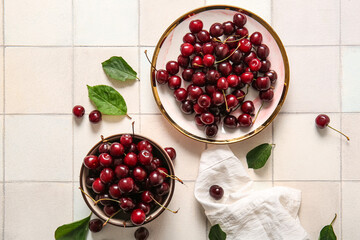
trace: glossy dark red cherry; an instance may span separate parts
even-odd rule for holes
[[[206,125],[208,125],[213,124],[215,119],[214,120],[214,115],[212,113],[208,112],[204,113],[202,113],[200,117],[202,122]]]
[[[209,42],[211,38],[210,35],[210,33],[209,32],[205,30],[201,30],[197,35],[198,40],[203,43]]]
[[[102,221],[99,219],[93,219],[89,221],[89,230],[92,232],[97,233],[95,232],[100,232],[102,230],[103,226],[103,221]]]
[[[325,114],[321,114],[317,116],[315,120],[316,126],[321,129],[322,129],[326,127],[327,127],[330,122],[330,118],[326,115]]]
[[[196,114],[201,114],[207,111],[208,110],[201,107],[200,106],[198,103],[196,103],[193,105],[193,109]]]
[[[240,48],[239,46],[240,51],[245,52],[243,53],[247,53],[251,51],[252,47],[252,46],[251,42],[247,39],[246,38],[241,40],[240,41]]]
[[[203,58],[203,65],[207,67],[210,67],[214,65],[215,61],[215,57],[211,54],[206,54]]]
[[[209,107],[210,107],[211,103],[211,98],[207,95],[204,94],[202,95],[198,98],[197,102],[200,107],[205,109]]]
[[[109,188],[109,194],[112,198],[117,199],[119,199],[122,195],[122,194],[119,188],[118,184],[112,184]]]
[[[223,27],[223,25],[219,23],[215,23],[211,25],[210,30],[210,35],[213,37],[218,37],[222,36],[224,32]]]
[[[140,141],[137,145],[137,147],[138,151],[147,150],[150,152],[152,152],[152,146],[147,140],[144,140]]]
[[[262,34],[259,32],[255,32],[250,36],[250,40],[253,45],[258,46],[262,43]]]
[[[267,72],[264,74],[264,76],[269,77],[270,80],[273,85],[276,81],[277,79],[277,73],[273,70],[271,70]]]
[[[119,209],[119,207],[117,206],[115,206],[111,204],[112,205],[105,205],[103,209],[103,211],[107,217],[110,217],[114,215]]]
[[[166,69],[169,74],[174,75],[178,73],[179,71],[179,64],[175,61],[169,61],[166,65]]]
[[[123,164],[121,164],[115,167],[115,174],[117,178],[124,178],[128,176],[129,172],[129,167]]]
[[[184,35],[183,40],[184,43],[189,43],[193,45],[194,43],[195,45],[196,39],[195,35],[191,33],[188,33]]]
[[[155,189],[157,195],[163,196],[167,194],[168,192],[169,194],[170,188],[170,187],[168,183],[164,182],[162,184]]]
[[[266,101],[271,101],[273,99],[274,95],[274,93],[272,89],[271,88],[269,89],[264,91],[260,91],[259,96],[261,100]]]
[[[159,84],[163,84],[167,83],[169,78],[169,73],[165,70],[161,69],[157,71],[156,74],[156,80]]]
[[[105,186],[103,182],[102,182],[100,178],[99,178],[95,179],[95,180],[92,185],[92,188],[94,192],[99,194],[105,191]]]
[[[123,156],[125,151],[125,149],[123,145],[117,142],[115,142],[111,144],[110,149],[110,155],[115,157],[119,156]]]
[[[99,147],[98,151],[100,152],[98,153],[109,153],[110,151],[110,144],[106,142],[102,143]]]
[[[196,56],[192,59],[191,66],[194,68],[198,68],[202,67],[203,63],[202,57],[198,56]]]
[[[268,45],[262,44],[257,48],[257,55],[260,59],[265,60],[269,55],[270,51],[268,47],[266,46]]]
[[[202,52],[204,55],[209,54],[213,54],[214,50],[214,44],[211,42],[206,42],[208,43],[204,43],[202,46]]]
[[[197,33],[201,31],[203,27],[203,22],[201,20],[197,19],[198,20],[192,20],[189,25],[189,28],[192,33]]]
[[[225,77],[227,77],[232,71],[232,65],[227,61],[225,61],[218,64],[218,71]]]
[[[230,94],[228,95],[226,95],[226,101],[229,109],[233,109],[234,108],[238,105],[239,101],[238,100],[234,95]]]
[[[259,59],[255,58],[253,59],[249,62],[249,66],[252,72],[257,71],[259,71],[261,69],[262,65],[261,61]]]
[[[219,60],[221,60],[225,58],[229,55],[230,51],[228,45],[226,44],[221,43],[219,44],[215,47],[215,54]]]
[[[179,76],[175,75],[173,76],[171,76],[168,81],[168,86],[169,88],[174,90],[180,88],[181,84],[181,78]]]
[[[232,93],[238,100],[240,104],[241,103],[244,101],[245,97],[245,92],[239,89],[235,89]]]
[[[271,85],[271,82],[269,78],[267,77],[258,77],[256,80],[256,85],[259,90],[264,91],[269,89]]]
[[[141,151],[140,150],[138,157],[139,160],[141,164],[145,166],[150,165],[151,161],[152,163],[153,157],[152,153],[145,149]]]
[[[89,155],[84,158],[84,163],[85,167],[89,168],[90,169],[95,169],[99,166],[100,162],[97,156],[93,155]]]
[[[103,154],[100,154],[98,158],[101,166],[106,167],[112,166],[111,165],[113,162],[113,160],[110,154],[106,153],[101,153]]]
[[[221,90],[225,90],[228,89],[229,85],[229,84],[226,78],[224,77],[222,77],[218,79],[217,84],[217,88]]]
[[[194,112],[193,107],[193,103],[189,100],[185,100],[181,105],[181,110],[184,114],[188,114],[189,115],[193,113]]]
[[[135,207],[135,203],[134,202],[131,198],[125,197],[124,198],[120,198],[120,205],[119,203],[120,208],[124,210],[125,211],[129,211]]]
[[[235,27],[233,22],[229,21],[227,21],[222,24],[224,34],[226,35],[230,35],[235,31]]]
[[[134,186],[135,184],[133,179],[129,177],[125,178],[123,178],[119,180],[118,184],[119,188],[122,193],[127,193],[131,192],[134,188]]]
[[[129,134],[123,134],[120,138],[120,143],[125,147],[131,147],[129,146],[133,143],[133,139],[131,135]]]
[[[189,85],[187,89],[188,93],[188,96],[189,100],[193,101],[197,101],[197,100],[203,93],[203,89],[198,86],[196,86],[192,84],[190,85]]]
[[[249,33],[247,28],[245,27],[240,28],[236,29],[235,34],[240,36],[241,37],[247,36],[248,34]]]
[[[239,28],[241,28],[246,24],[247,20],[246,16],[240,13],[238,13],[233,16],[233,21],[235,25]]]
[[[175,98],[178,102],[182,102],[186,100],[188,95],[187,90],[183,88],[179,88],[174,91],[174,96]]]
[[[149,174],[149,181],[151,186],[157,186],[163,183],[164,182],[164,178],[162,174],[159,173],[161,172],[155,171],[154,171]]]
[[[137,166],[139,167],[135,167],[132,173],[133,175],[134,180],[140,182],[144,181],[146,179],[147,175],[146,171],[141,167]]]
[[[131,217],[131,222],[135,225],[140,225],[144,223],[146,218],[146,216],[143,210],[139,209],[136,209],[132,211],[131,215],[130,219]]]
[[[75,116],[79,118],[80,118],[85,114],[85,110],[83,106],[79,105],[77,105],[73,107],[72,111],[74,115]]]
[[[102,116],[101,112],[97,110],[92,110],[94,111],[90,112],[89,117],[90,122],[95,123],[97,123],[101,121],[102,117]]]
[[[190,58],[188,57],[182,56],[184,55],[179,55],[177,59],[177,61],[180,67],[185,68],[187,68],[190,62]]]
[[[195,72],[194,69],[190,68],[185,68],[187,69],[184,69],[182,73],[182,79],[183,77],[184,81],[188,81],[188,82],[192,80],[192,76]]]
[[[217,91],[213,93],[212,96],[212,104],[216,105],[214,106],[219,106],[223,104],[225,103],[223,102],[225,102],[223,93],[222,93],[218,91]]]
[[[101,171],[100,176],[100,178],[102,182],[106,184],[111,182],[114,178],[114,171],[110,168],[105,168]]]
[[[138,161],[138,157],[137,154],[133,153],[134,152],[129,152],[124,158],[124,164],[131,168],[136,166]]]
[[[217,80],[221,77],[219,72],[217,70],[213,69],[209,70],[205,75],[205,79],[206,79],[208,83],[212,84],[216,84]],[[207,86],[211,86],[211,85],[207,85],[206,87],[205,85],[205,89]]]
[[[193,74],[192,79],[193,85],[197,86],[202,87],[204,86],[206,82],[205,75],[203,72],[197,72]]]
[[[250,127],[252,124],[252,119],[250,115],[245,113],[243,114],[241,114],[238,118],[239,126],[242,127]]]
[[[176,150],[174,148],[170,147],[167,147],[163,149],[167,152],[167,153],[171,159],[171,160],[175,160],[176,156]]]
[[[236,117],[232,115],[229,115],[225,116],[223,121],[225,126],[229,128],[233,128],[231,129],[237,128],[237,122],[238,122]]]
[[[181,51],[182,56],[188,57],[192,55],[194,52],[194,46],[192,44],[188,43],[183,43],[180,48],[180,53]]]
[[[227,78],[227,80],[229,87],[233,87],[234,88],[238,86],[240,81],[238,76],[236,75],[232,75],[234,74],[230,75]]]
[[[218,185],[213,185],[209,188],[209,192],[210,196],[217,200],[219,200],[223,197],[224,193],[224,192],[223,188]]]
[[[139,228],[135,231],[134,236],[136,240],[146,240],[149,236],[149,231],[146,229],[148,228],[142,227],[140,228]]]
[[[253,113],[254,115],[255,109],[254,105],[252,101],[246,101],[242,103],[241,108],[242,112],[248,114],[252,115]]]
[[[151,191],[148,190],[144,191],[141,195],[141,201],[145,203],[149,203],[153,201],[152,197],[153,198],[154,197]]]
[[[215,124],[210,125],[206,126],[205,131],[206,135],[211,138],[216,136],[216,135],[218,131],[218,126]]]

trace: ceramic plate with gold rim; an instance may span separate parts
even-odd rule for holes
[[[268,126],[274,119],[280,110],[285,100],[289,85],[289,66],[287,56],[283,45],[278,36],[268,23],[252,12],[237,7],[218,5],[216,6],[209,6],[197,9],[185,14],[172,23],[164,33],[157,44],[152,61],[152,64],[158,69],[164,69],[167,62],[172,60],[176,60],[180,53],[180,46],[183,42],[183,36],[189,32],[189,23],[195,19],[201,19],[204,25],[203,29],[208,30],[212,24],[217,22],[222,23],[226,21],[232,21],[234,13],[241,12],[247,16],[247,22],[245,26],[249,31],[250,34],[256,31],[260,32],[263,37],[263,43],[267,45],[270,50],[270,54],[267,59],[271,62],[271,68],[277,72],[278,78],[274,87],[274,97],[271,102],[265,103],[255,122],[251,127],[231,129],[224,127],[221,122],[218,126],[218,134],[213,138],[208,138],[205,133],[203,128],[196,125],[194,120],[195,114],[189,115],[183,114],[180,109],[180,103],[176,102],[173,95],[173,90],[169,89],[167,84],[163,85],[158,84],[155,79],[155,71],[153,67],[151,70],[151,81],[153,93],[157,104],[164,117],[179,131],[185,135],[196,140],[209,143],[223,144],[241,141],[254,136]],[[251,88],[245,100],[253,100],[256,109],[255,112],[260,108],[262,102],[258,96],[258,92]],[[240,115],[240,108],[231,113],[236,116]],[[187,87],[190,83],[182,81],[182,87]],[[181,76],[182,69],[180,68],[179,76]],[[246,92],[246,86],[243,90]]]

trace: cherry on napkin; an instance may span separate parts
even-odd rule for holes
[[[301,191],[286,187],[275,187],[259,191],[252,190],[252,181],[238,158],[233,153],[227,145],[222,146],[209,145],[208,149],[203,152],[201,157],[198,177],[195,184],[195,198],[202,204],[208,219],[212,225],[219,224],[222,229],[227,235],[227,240],[302,240],[309,239],[308,235],[301,225],[298,216],[298,212],[301,202]],[[209,193],[209,188],[215,184],[221,186],[224,190],[224,195],[220,200],[216,200],[211,197]]]

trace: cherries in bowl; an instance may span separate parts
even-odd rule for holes
[[[85,157],[80,172],[80,186],[84,200],[90,209],[97,217],[110,224],[122,227],[133,227],[145,224],[157,218],[165,209],[169,204],[173,195],[175,184],[175,180],[167,176],[174,175],[174,167],[171,159],[169,153],[158,144],[146,137],[135,134],[118,134],[103,139],[94,146],[91,149]],[[99,201],[95,204],[94,205],[94,201]]]

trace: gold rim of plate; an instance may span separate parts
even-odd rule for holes
[[[280,50],[283,60],[285,72],[284,88],[279,102],[276,108],[269,118],[260,126],[256,129],[240,137],[224,140],[219,140],[208,138],[200,137],[189,132],[184,129],[177,124],[169,115],[164,108],[161,102],[157,91],[155,75],[155,69],[151,66],[150,78],[153,94],[157,104],[162,114],[170,124],[174,127],[180,132],[186,136],[198,141],[206,143],[215,144],[225,144],[239,142],[247,139],[254,136],[260,132],[264,129],[275,119],[279,112],[285,100],[288,91],[290,78],[289,64],[286,52],[281,40],[277,34],[269,24],[260,17],[252,12],[238,7],[225,5],[213,5],[195,9],[181,16],[172,23],[166,30],[161,37],[156,46],[152,60],[152,66],[157,66],[155,65],[161,47],[164,41],[173,29],[186,19],[196,14],[204,11],[221,9],[237,11],[251,17],[257,21],[267,29],[272,36],[276,42]]]

